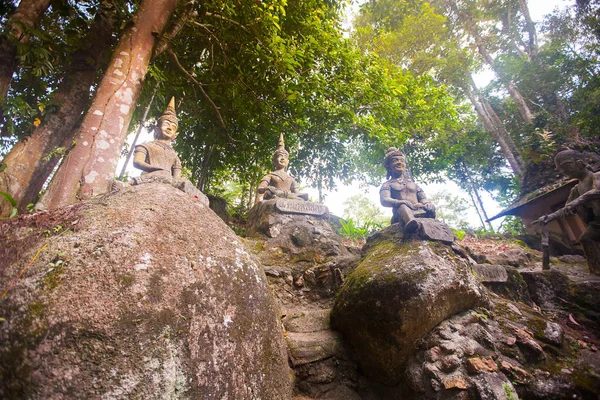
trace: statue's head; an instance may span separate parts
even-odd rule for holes
[[[163,114],[159,117],[157,121],[157,125],[155,129],[155,139],[159,139],[172,141],[177,137],[178,133],[178,120],[176,116],[175,107],[175,101],[173,96]]]
[[[574,150],[568,149],[557,153],[554,159],[556,167],[562,174],[568,177],[573,178],[578,178],[583,177],[588,167],[584,156],[581,152]]]
[[[283,135],[281,132],[280,136],[278,146],[272,157],[272,164],[274,169],[288,168],[289,160],[289,153],[285,149]]]
[[[386,152],[384,160],[384,165],[386,169],[387,173],[387,178],[394,177],[394,178],[398,177],[402,175],[406,172],[407,168],[406,163],[406,159],[404,153],[398,149],[394,147],[390,147]]]

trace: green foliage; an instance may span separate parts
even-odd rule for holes
[[[513,391],[510,386],[506,383],[505,384],[504,382],[503,387],[505,391],[507,400],[514,400],[518,399],[518,398]]]
[[[17,204],[13,197],[9,194],[5,192],[0,191],[0,196],[4,197],[6,201],[8,201],[10,204],[12,208],[8,218],[12,218],[16,216],[18,212]]]
[[[517,236],[526,234],[525,227],[521,219],[515,216],[507,216],[498,228],[498,232],[507,235],[513,236]]]
[[[344,202],[344,210],[343,217],[348,221],[352,221],[357,225],[369,229],[369,227],[380,229],[385,226],[389,225],[389,217],[386,217],[382,212],[380,207],[372,202],[363,194],[358,194],[348,197]]]
[[[469,224],[466,220],[466,213],[471,207],[468,201],[461,197],[446,191],[441,191],[432,194],[429,199],[436,205],[436,218],[444,222],[449,225],[461,240],[464,235],[464,231],[470,228]],[[462,235],[458,233],[462,231]]]
[[[346,220],[348,221],[340,220],[342,228],[338,232],[340,236],[355,240],[361,239],[365,238],[368,234],[368,228],[365,226],[360,227],[356,225],[356,223],[351,219]]]
[[[457,236],[459,240],[463,240],[466,234],[466,231],[458,229],[457,229],[450,227],[451,231]]]

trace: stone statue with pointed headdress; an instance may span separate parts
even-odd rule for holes
[[[259,194],[263,195],[263,199],[266,200],[277,198],[282,198],[294,200],[308,200],[308,194],[304,193],[299,193],[297,183],[293,177],[287,173],[286,169],[289,163],[289,154],[285,148],[283,134],[280,134],[278,146],[272,158],[273,170],[262,179],[259,184],[257,190]]]
[[[172,98],[165,112],[158,118],[154,133],[155,141],[149,142],[135,146],[133,165],[142,171],[142,180],[148,176],[160,176],[177,179],[181,178],[182,165],[179,158],[170,143],[178,136],[178,121],[175,110],[174,98]]]
[[[164,113],[158,118],[154,131],[155,140],[135,146],[134,155],[133,166],[143,171],[139,177],[134,177],[128,184],[135,185],[157,182],[169,184],[197,198],[208,205],[208,198],[188,180],[182,177],[182,164],[177,154],[170,143],[177,138],[178,132],[178,120],[175,109],[175,99],[172,97]],[[117,190],[128,185],[115,181],[113,185],[113,190]]]
[[[423,191],[411,178],[407,168],[405,155],[395,147],[392,147],[387,150],[384,161],[384,165],[387,171],[387,177],[389,180],[382,185],[380,189],[380,202],[385,207],[392,207],[393,213],[392,224],[399,223],[403,225],[405,232],[409,233],[417,231],[421,226],[418,218],[435,218],[435,206],[426,197]]]

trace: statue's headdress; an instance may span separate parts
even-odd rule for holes
[[[395,147],[390,147],[386,152],[386,154],[384,160],[384,167],[386,168],[387,174],[387,176],[388,180],[391,176],[390,170],[391,168],[390,164],[392,159],[397,157],[401,157],[404,161],[405,165],[406,163],[406,158],[403,152],[398,149]]]
[[[282,154],[286,156],[287,157],[289,157],[289,154],[285,148],[283,133],[280,133],[279,141],[278,144],[277,148],[272,157],[272,161],[273,165],[275,165],[275,161],[278,155]]]
[[[175,99],[176,98],[172,97],[167,107],[163,113],[158,119],[158,125],[162,124],[163,120],[167,120],[173,123],[177,126],[178,126],[178,119],[176,115],[175,106]]]

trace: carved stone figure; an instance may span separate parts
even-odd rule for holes
[[[428,201],[423,191],[411,178],[407,170],[405,155],[395,147],[392,147],[387,150],[384,161],[384,165],[387,171],[387,177],[389,180],[382,185],[380,189],[380,202],[385,207],[392,207],[393,211],[392,224],[398,223],[402,224],[406,233],[416,232],[421,227],[421,223],[415,218],[435,218],[435,208],[434,204]]]
[[[166,110],[158,119],[155,129],[155,141],[154,141],[135,146],[133,165],[137,168],[143,171],[141,177],[154,176],[160,176],[169,178],[180,179],[182,169],[180,160],[170,143],[178,136],[178,121],[175,111],[174,98],[172,98]]]
[[[266,200],[277,198],[282,198],[294,200],[308,200],[308,193],[299,193],[295,179],[287,173],[286,169],[289,163],[289,155],[284,146],[283,134],[280,134],[278,146],[272,158],[273,167],[273,171],[262,178],[257,188],[257,192],[263,195],[263,199]]]
[[[589,168],[582,153],[574,150],[564,150],[557,154],[554,161],[557,169],[566,176],[580,181],[572,189],[564,207],[556,212],[538,219],[537,223],[545,224],[554,219],[576,213],[588,227],[579,239],[587,259],[591,274],[600,275],[600,171],[594,173]]]
[[[137,185],[146,183],[159,182],[166,183],[183,191],[188,194],[197,198],[205,204],[209,204],[209,199],[188,180],[181,177],[182,167],[181,162],[174,149],[172,148],[171,143],[178,135],[178,121],[175,110],[175,99],[171,98],[169,105],[163,114],[158,118],[154,133],[155,139],[154,141],[138,145],[134,148],[134,155],[133,166],[143,171],[139,177],[134,177],[130,182],[131,185]],[[129,185],[118,181],[114,181],[113,186],[113,190],[118,190]]]

